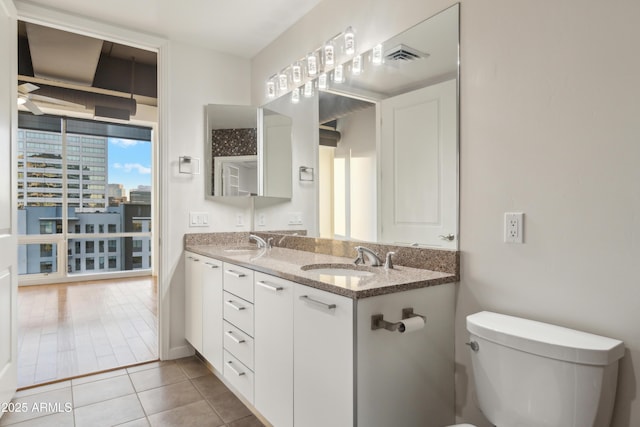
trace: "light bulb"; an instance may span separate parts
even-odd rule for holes
[[[344,74],[343,65],[341,64],[335,67],[334,71],[333,78],[336,83],[343,83],[344,81]]]
[[[313,81],[307,81],[304,86],[304,89],[303,93],[306,98],[309,98],[313,96],[314,94]]]
[[[276,94],[276,86],[274,81],[271,80],[266,83],[266,93],[268,98],[275,98]]]
[[[378,44],[373,48],[372,55],[372,63],[376,65],[378,65],[382,64],[382,44]]]
[[[300,83],[302,80],[302,68],[300,64],[296,63],[291,67],[292,71],[292,78],[294,83]]]
[[[348,55],[353,55],[355,52],[355,35],[353,30],[351,26],[350,26],[345,30],[344,37],[344,45],[345,53]]]
[[[326,73],[323,73],[319,75],[318,80],[318,88],[322,90],[326,90],[328,86],[327,83],[327,77]]]
[[[288,90],[288,78],[286,74],[285,73],[281,73],[278,77],[279,85],[279,90],[283,92]]]
[[[17,100],[17,105],[22,105],[26,103],[27,99],[24,97],[18,97]]]
[[[362,57],[361,55],[357,55],[353,58],[352,63],[352,74],[355,75],[360,75],[362,72]]]
[[[300,100],[300,93],[299,88],[296,87],[292,92],[291,97],[291,102],[294,104],[298,104]]]
[[[310,53],[307,57],[307,72],[309,76],[313,76],[317,75],[318,71],[317,58],[315,54],[316,53]]]
[[[331,42],[327,42],[324,47],[324,56],[325,66],[330,67],[334,65],[335,61],[335,53],[333,44]]]

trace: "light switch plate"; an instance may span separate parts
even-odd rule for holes
[[[189,227],[207,227],[209,224],[208,212],[190,212],[189,215]]]

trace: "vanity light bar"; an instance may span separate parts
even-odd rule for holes
[[[334,83],[344,83],[347,70],[344,63],[353,58],[354,62],[351,71],[354,76],[362,73],[362,55],[356,55],[356,43],[355,32],[350,25],[342,32],[333,37],[320,47],[306,55],[281,71],[268,78],[265,86],[267,98],[272,99],[292,91],[291,100],[294,104],[299,102],[301,95],[305,97],[313,97],[316,87],[322,90],[327,89],[329,75]]]

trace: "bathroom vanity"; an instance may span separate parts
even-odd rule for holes
[[[206,360],[241,399],[249,404],[273,426],[410,426],[437,427],[454,422],[454,358],[454,287],[451,283],[457,281],[457,274],[400,266],[387,270],[382,267],[354,266],[352,258],[278,247],[262,249],[246,245],[200,245],[187,243],[185,252],[187,340]],[[424,315],[424,327],[418,319],[405,320],[408,331],[388,330],[398,328],[402,317]]]

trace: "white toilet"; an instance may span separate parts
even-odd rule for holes
[[[485,311],[467,316],[467,329],[470,334],[470,349],[479,407],[488,420],[497,427],[609,427],[614,404],[619,360],[624,354],[624,346],[621,341],[544,323]],[[449,427],[474,427],[468,423]]]

